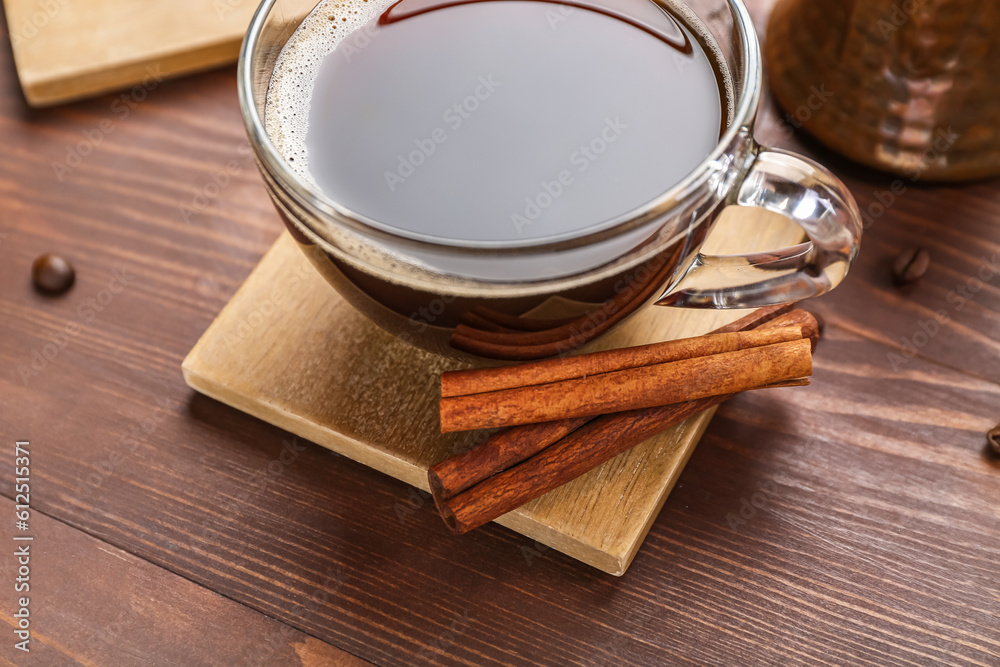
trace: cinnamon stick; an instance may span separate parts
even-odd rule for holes
[[[596,418],[568,436],[520,464],[500,473],[453,497],[439,503],[438,508],[446,523],[453,532],[461,534],[480,526],[570,481],[663,430],[723,402],[727,397],[717,396],[673,405],[650,408]]]
[[[506,367],[446,372],[441,377],[442,398],[454,397],[557,382],[628,369],[717,354],[801,339],[803,335],[801,327],[787,327],[712,334],[620,349],[609,350],[563,359],[555,359]]]
[[[700,411],[722,402],[729,396],[695,401],[691,403],[618,413],[585,421],[585,426],[576,426],[578,420],[516,427],[495,435],[480,447],[460,456],[440,463],[429,472],[434,500],[446,522],[457,532],[464,532],[490,521],[609,460],[657,433],[679,423]],[[722,332],[761,327],[801,326],[816,348],[821,330],[811,313],[785,305],[760,309],[716,331]],[[558,432],[560,425],[572,434],[547,448],[531,438],[534,434]],[[509,488],[521,474],[534,473],[521,490]],[[515,434],[504,441],[503,455],[493,455],[490,450],[506,434]],[[464,460],[470,467],[448,465],[473,452],[477,454]],[[532,489],[532,483],[540,474],[551,477]],[[772,386],[795,386],[809,381],[794,380]],[[507,465],[516,458],[519,462],[534,461],[533,466]],[[517,474],[500,476],[504,470],[520,470]],[[434,473],[442,469],[452,471],[439,476]],[[476,494],[459,499],[476,488]],[[494,504],[490,499],[493,493],[498,493]]]
[[[586,423],[589,418],[579,418],[572,420],[517,426],[496,433],[481,445],[464,453],[445,460],[432,467],[428,472],[429,485],[436,499],[449,498],[489,477],[525,460]],[[765,328],[784,322],[801,328],[814,336],[817,328],[810,325],[809,318],[785,315],[792,307],[784,305],[760,309],[711,333],[729,333],[760,327]],[[497,318],[498,323],[509,325],[493,313],[483,313]]]
[[[494,475],[525,461],[594,419],[585,417],[574,419],[517,426],[501,431],[479,446],[443,461],[428,470],[428,480],[431,492],[437,501],[450,498]],[[806,386],[810,384],[809,377],[773,383],[758,389]],[[623,418],[631,413],[616,413]],[[664,429],[676,424],[664,424]]]
[[[496,473],[507,469],[527,459],[563,438],[588,422],[589,418],[581,418],[518,426],[501,431],[479,446],[445,460],[429,469],[428,480],[433,495],[437,498],[449,498],[471,487]]]
[[[809,376],[812,372],[811,343],[801,339],[725,353],[618,371],[553,383],[443,399],[440,405],[441,431],[449,432],[517,425],[599,415],[665,405],[707,397],[736,393],[771,383]]]
[[[448,498],[491,476],[525,460],[551,444],[549,438],[561,431],[554,424],[563,424],[564,435],[570,433],[588,420],[581,418],[568,423],[560,422],[515,426],[495,434],[481,445],[467,452],[443,461],[432,467],[428,473],[430,486],[438,495]],[[779,328],[783,325],[798,326],[812,339],[814,348],[820,331],[814,318],[804,310],[792,311],[790,305],[764,307],[711,333],[728,333],[756,328]]]
[[[485,524],[578,477],[657,434],[729,399],[732,396],[717,396],[676,404],[602,416],[590,421],[564,438],[523,462],[488,479],[451,498],[434,498],[440,513],[453,533],[462,534]],[[781,383],[786,386],[809,384],[807,379]]]

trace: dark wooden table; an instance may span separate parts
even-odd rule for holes
[[[461,539],[448,536],[440,519],[402,484],[189,391],[181,378],[180,362],[281,230],[245,149],[232,68],[163,84],[141,101],[116,95],[46,111],[28,111],[19,92],[4,29],[0,68],[0,490],[3,538],[14,545],[14,440],[30,440],[32,476],[31,655],[15,651],[12,631],[3,632],[1,655],[16,664],[155,665],[491,664],[611,665],[756,664],[1000,665],[1000,459],[986,449],[984,433],[1000,420],[1000,273],[987,267],[1000,259],[1000,183],[953,186],[912,184],[868,228],[862,256],[845,285],[814,305],[829,322],[812,388],[741,396],[720,410],[626,577],[613,579],[495,525]],[[815,153],[844,177],[866,210],[895,179],[854,167],[789,135],[771,113],[757,131],[762,140]],[[76,287],[63,298],[45,298],[32,291],[28,272],[34,257],[53,250],[72,258],[79,272]],[[934,262],[922,282],[903,291],[892,287],[887,266],[898,251],[913,244],[929,247]],[[10,546],[4,548],[0,616],[14,627],[16,565]]]

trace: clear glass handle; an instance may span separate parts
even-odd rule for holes
[[[855,200],[844,184],[828,170],[811,160],[777,149],[761,148],[737,192],[736,204],[745,207],[759,207],[788,217],[805,230],[808,241],[799,245],[769,252],[734,255],[707,255],[699,253],[690,267],[657,301],[658,305],[701,308],[752,308],[798,301],[826,293],[838,285],[846,275],[859,250],[862,231],[862,220]]]

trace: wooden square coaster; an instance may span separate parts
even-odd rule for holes
[[[378,328],[349,306],[325,283],[287,234],[283,234],[183,362],[186,383],[200,392],[426,491],[428,467],[466,446],[472,435],[438,433],[439,373],[462,366],[411,347]],[[649,440],[570,483],[498,519],[498,523],[613,575],[624,574],[711,418],[711,410]],[[747,312],[653,308],[638,315],[636,325],[602,338],[602,347],[620,347],[701,334],[742,316]],[[801,232],[790,231],[785,220],[750,210],[723,219],[725,246],[745,252],[778,247],[801,241]]]
[[[15,63],[25,97],[31,106],[48,106],[137,85],[142,88],[128,94],[144,96],[164,78],[211,68],[236,61],[241,43],[259,0],[141,0],[3,0]]]

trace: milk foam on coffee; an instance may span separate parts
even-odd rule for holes
[[[270,137],[293,170],[330,199],[379,226],[410,236],[454,243],[514,242],[561,237],[598,230],[661,195],[695,169],[718,143],[728,105],[717,62],[684,24],[648,0],[607,0],[591,8],[531,0],[494,0],[448,5],[430,0],[405,0],[391,7],[369,0],[327,2],[319,4],[285,46],[275,66],[268,94],[266,121]]]

